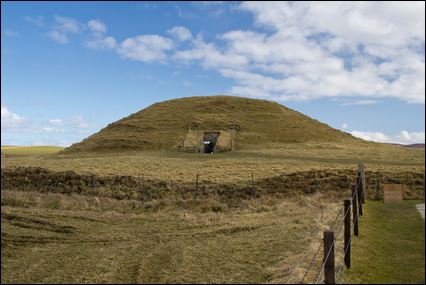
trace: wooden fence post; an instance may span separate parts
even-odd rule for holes
[[[141,192],[145,191],[144,190],[144,175],[141,175]]]
[[[255,197],[256,195],[256,191],[254,187],[254,175],[252,171],[251,175],[251,179],[252,183],[251,188],[251,197]]]
[[[357,199],[359,210],[359,215],[361,216],[363,215],[362,204],[362,180],[359,174],[356,179],[357,189]]]
[[[363,163],[362,163],[358,165],[358,171],[360,172],[361,176],[362,190],[363,194],[362,197],[362,203],[365,203],[365,200],[367,196],[367,191],[365,175],[365,168]]]
[[[92,192],[91,195],[95,196],[96,186],[96,181],[95,176],[93,173],[91,176],[91,186],[92,190],[91,188]]]
[[[335,270],[334,249],[334,233],[335,232],[327,230],[329,231],[324,231],[324,283],[327,284],[335,284]]]
[[[357,189],[356,185],[352,185],[352,207],[353,215],[354,231],[354,235],[357,236],[359,235],[358,222],[357,216],[358,214],[358,204]]]
[[[379,172],[377,169],[376,178],[376,200],[380,200],[379,191],[380,186],[379,185]]]
[[[345,264],[347,268],[350,268],[350,255],[351,247],[350,249],[351,224],[350,220],[351,218],[351,212],[350,208],[351,204],[351,200],[349,199],[345,199],[344,202],[344,212],[346,215],[344,221],[344,258]]]

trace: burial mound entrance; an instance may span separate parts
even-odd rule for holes
[[[219,136],[221,134],[218,132],[205,132],[203,138],[202,153],[212,153],[215,151],[215,147]]]

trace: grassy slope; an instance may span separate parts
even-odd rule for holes
[[[155,212],[141,208],[136,201],[119,201],[100,198],[98,202],[91,198],[73,195],[48,194],[2,191],[2,222],[1,279],[2,283],[161,283],[194,283],[205,282],[210,283],[235,282],[263,283],[267,282],[290,283],[298,282],[312,252],[309,246],[313,240],[317,240],[326,223],[331,223],[339,206],[335,203],[325,203],[317,196],[300,198],[283,202],[265,201],[260,206],[256,200],[247,210],[232,210],[218,213],[171,209]]]
[[[34,156],[47,155],[51,155],[57,153],[62,150],[63,150],[63,147],[49,146],[1,146],[1,149],[2,153],[9,155],[17,155]]]
[[[405,201],[399,204],[383,204],[383,202],[375,202],[369,201],[366,203],[365,214],[360,221],[360,237],[355,239],[352,249],[352,258],[350,270],[345,269],[343,277],[343,283],[359,283],[372,284],[403,283],[401,284],[413,283],[424,284],[425,280],[425,223],[416,209],[414,205],[420,201]]]
[[[141,150],[166,150],[175,149],[182,144],[189,128],[200,130],[229,130],[233,124],[237,125],[236,147],[245,149],[254,146],[258,148],[273,143],[318,142],[345,142],[360,143],[361,141],[346,133],[334,129],[320,122],[274,102],[230,96],[208,96],[204,97],[193,97],[170,100],[152,105],[145,109],[120,120],[109,125],[99,132],[65,150],[68,154],[78,151],[125,151],[130,149]]]

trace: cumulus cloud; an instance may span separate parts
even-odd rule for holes
[[[88,20],[87,26],[94,32],[101,33],[105,33],[107,29],[106,28],[105,24],[100,20],[98,19],[94,19],[89,21]]]
[[[350,133],[354,136],[365,140],[386,143],[391,143],[408,144],[421,143],[425,143],[425,132],[410,132],[403,130],[398,134],[393,137],[382,132],[373,132],[353,131]]]
[[[80,22],[73,18],[60,16],[55,16],[56,25],[55,23],[54,28],[54,29],[64,33],[78,33],[83,27],[83,26]]]
[[[49,124],[53,125],[54,126],[60,126],[64,124],[62,123],[64,123],[62,119],[51,119],[50,121],[49,119]]]
[[[24,20],[39,27],[42,27],[44,24],[44,18],[41,16],[34,17],[26,16],[25,15]]]
[[[347,102],[342,104],[342,106],[359,105],[371,105],[379,103],[379,101],[375,100],[357,100],[355,101]]]
[[[2,145],[6,144],[15,145],[48,145],[67,146],[74,142],[79,141],[96,130],[95,125],[90,122],[82,115],[78,115],[65,120],[61,119],[52,119],[47,121],[38,121],[34,119],[26,118],[11,111],[7,106],[2,104],[1,107],[1,125],[2,135],[1,137]]]
[[[85,45],[86,47],[97,50],[111,50],[115,48],[116,48],[117,44],[116,40],[112,37],[96,37],[86,42]]]
[[[13,130],[18,129],[24,126],[26,122],[25,118],[20,116],[17,114],[10,111],[5,105],[1,105],[1,129],[6,131],[9,130]]]
[[[98,19],[96,19],[88,21],[87,26],[92,33],[90,39],[86,41],[84,45],[88,48],[96,50],[103,50],[103,51],[116,49],[115,48],[117,47],[117,42],[115,38],[110,36],[106,36],[104,35],[107,30],[106,26],[102,21]]]
[[[60,44],[67,44],[69,41],[69,34],[75,34],[80,33],[84,29],[84,25],[75,19],[73,18],[59,16],[55,16],[55,23],[45,35],[50,38],[54,41]]]
[[[403,130],[396,136],[397,140],[401,143],[411,144],[412,143],[425,143],[425,132],[410,132]]]
[[[169,39],[161,36],[155,35],[141,35],[131,38],[127,38],[121,43],[117,49],[117,53],[124,58],[141,61],[144,62],[163,61],[166,59],[165,51],[171,50],[173,46],[173,42]]]
[[[44,127],[38,130],[37,131],[37,132],[48,133],[48,134],[55,133],[60,133],[64,132],[63,130],[49,127]]]
[[[240,95],[281,100],[310,100],[320,98],[345,97],[365,97],[357,103],[376,102],[377,98],[390,97],[399,99],[409,103],[424,103],[425,84],[424,29],[425,18],[424,3],[356,2],[327,3],[307,2],[243,2],[238,9],[251,13],[254,17],[256,25],[268,28],[270,31],[234,30],[218,36],[223,42],[221,49],[218,44],[205,42],[199,39],[194,40],[193,49],[176,52],[175,58],[187,61],[199,61],[206,68],[215,69],[225,77],[233,79],[236,83],[231,90],[235,95]]]
[[[234,85],[229,90],[231,94],[284,101],[304,101],[322,98],[351,98],[356,100],[343,105],[362,105],[379,103],[382,98],[395,98],[408,103],[425,104],[425,57],[424,53],[425,39],[425,15],[424,2],[257,2],[252,1],[239,3],[237,10],[253,14],[254,28],[247,30],[231,30],[216,36],[213,41],[205,41],[201,35],[194,37],[189,29],[178,25],[166,31],[172,38],[151,34],[144,34],[118,41],[114,37],[105,35],[107,27],[100,19],[91,19],[85,26],[74,19],[59,16],[55,17],[56,25],[48,35],[58,43],[65,44],[69,42],[69,35],[79,33],[83,30],[88,30],[93,34],[85,43],[86,47],[97,50],[114,50],[123,58],[145,62],[162,62],[169,60],[185,63],[196,63],[207,69],[215,70],[221,75],[234,81]],[[185,41],[187,45],[178,45]]]
[[[60,44],[66,44],[70,41],[69,40],[66,34],[60,32],[56,30],[55,30],[48,32],[46,35],[54,41]]]
[[[192,34],[190,30],[184,27],[180,26],[176,26],[166,32],[168,32],[168,33],[180,41],[186,41],[192,39]]]
[[[204,68],[210,68],[217,69],[229,67],[230,68],[242,67],[247,66],[247,60],[243,56],[235,55],[220,51],[213,43],[206,43],[201,36],[197,36],[193,43],[193,49],[177,51],[174,55],[174,59],[185,62],[190,62],[196,60],[201,61]]]

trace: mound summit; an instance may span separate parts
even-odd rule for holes
[[[190,97],[170,100],[154,104],[136,113],[110,124],[103,129],[80,142],[71,146],[62,153],[123,151],[134,150],[175,150],[193,152],[207,152],[228,151],[236,149],[255,148],[264,148],[278,143],[337,142],[345,142],[359,140],[346,133],[342,132],[298,112],[271,101],[229,96],[207,96],[203,97]]]

